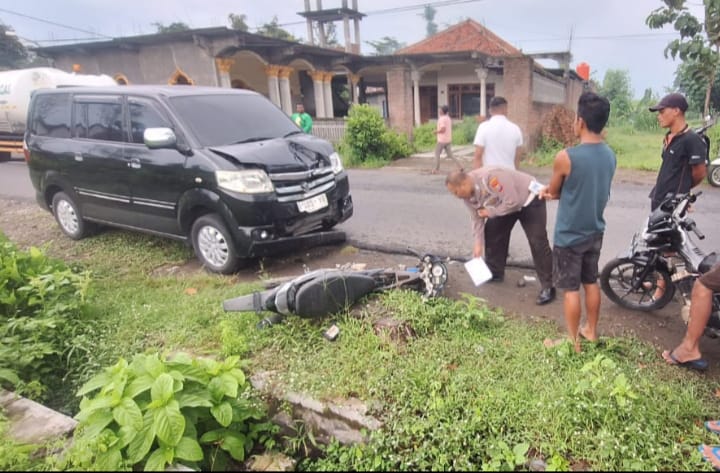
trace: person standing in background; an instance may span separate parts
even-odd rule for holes
[[[474,168],[486,166],[498,167],[504,167],[517,170],[519,166],[519,160],[522,152],[523,140],[522,132],[518,126],[507,118],[507,110],[508,104],[505,98],[498,96],[491,98],[489,110],[491,117],[481,122],[477,130],[474,142],[475,147]]]
[[[435,163],[434,167],[431,171],[431,174],[437,174],[439,171],[441,151],[445,150],[447,157],[451,159],[457,164],[458,168],[462,169],[462,166],[458,160],[453,156],[452,149],[452,120],[448,113],[450,108],[446,105],[443,105],[439,110],[439,116],[436,129],[434,132],[437,138],[437,142],[435,150]]]
[[[313,121],[310,115],[305,112],[304,106],[301,102],[296,105],[296,112],[291,117],[294,123],[306,133],[311,133]]]

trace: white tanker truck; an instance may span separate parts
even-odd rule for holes
[[[105,86],[117,84],[109,75],[92,75],[68,73],[58,69],[43,67],[4,71],[0,72],[0,162],[9,160],[12,153],[22,153],[22,145],[27,117],[27,113],[32,91],[41,88],[53,88],[65,86]]]

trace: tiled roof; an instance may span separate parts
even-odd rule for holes
[[[494,57],[513,56],[523,54],[514,47],[474,20],[469,19],[462,22],[419,42],[397,51],[396,54],[418,54],[452,52],[464,52],[477,51]]]

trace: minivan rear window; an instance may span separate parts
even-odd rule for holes
[[[33,130],[36,135],[58,138],[71,138],[70,124],[71,120],[70,94],[47,94],[35,97],[33,123]]]
[[[182,119],[192,130],[203,147],[217,146],[282,137],[292,132],[297,132],[298,128],[287,115],[262,96],[256,95],[229,95],[184,96],[171,98],[171,103]]]

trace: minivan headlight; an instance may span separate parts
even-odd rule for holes
[[[344,168],[342,162],[340,155],[336,152],[334,152],[329,156],[330,160],[332,169],[335,174],[338,174],[343,171]]]
[[[274,191],[274,187],[267,173],[259,169],[254,169],[250,170],[230,171],[215,170],[216,177],[219,187],[233,192],[253,194],[264,193],[269,193]]]

